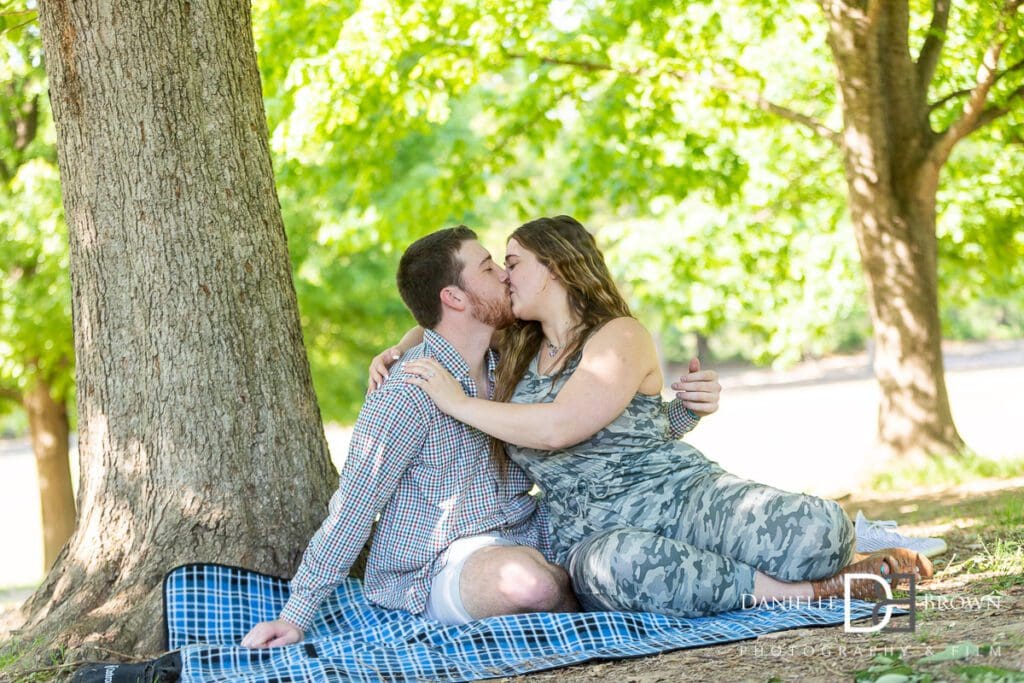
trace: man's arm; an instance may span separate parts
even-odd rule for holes
[[[375,516],[391,499],[403,474],[414,456],[421,451],[428,432],[428,423],[420,408],[411,399],[411,392],[398,388],[373,393],[366,401],[353,433],[349,453],[341,472],[339,486],[331,500],[327,517],[309,543],[300,566],[291,583],[291,594],[277,621],[258,623],[241,642],[246,647],[266,647],[298,642],[312,623],[322,603],[346,577],[370,533]]]

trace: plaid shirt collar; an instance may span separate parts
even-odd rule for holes
[[[469,392],[470,396],[476,397],[480,394],[475,383],[470,375],[469,364],[445,337],[433,330],[428,329],[424,331],[423,343],[426,354],[432,356],[454,376]],[[486,354],[487,373],[490,392],[487,399],[493,398],[496,368],[498,356],[494,350],[489,348]]]

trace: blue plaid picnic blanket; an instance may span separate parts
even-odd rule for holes
[[[573,614],[536,613],[489,618],[451,627],[407,612],[378,608],[365,601],[359,580],[347,580],[322,608],[304,642],[285,647],[254,650],[236,645],[255,623],[276,618],[288,597],[288,580],[240,568],[214,564],[188,564],[168,572],[164,582],[165,634],[166,648],[182,650],[182,683],[231,681],[242,683],[280,683],[304,681],[462,681],[509,676],[599,659],[617,659],[754,638],[761,634],[801,627],[843,624],[844,612],[842,600],[796,608],[746,609],[700,618],[676,618],[650,613],[596,612]],[[851,617],[857,619],[871,615],[872,602],[851,601]]]

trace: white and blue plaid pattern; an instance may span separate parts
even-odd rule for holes
[[[233,681],[241,683],[282,683],[302,681],[462,681],[514,675],[599,659],[614,659],[754,638],[761,634],[801,627],[841,624],[844,619],[841,600],[830,607],[805,607],[798,609],[753,609],[691,619],[674,618],[650,613],[596,612],[577,614],[538,613],[489,618],[451,627],[402,611],[377,608],[365,601],[359,582],[348,579],[323,605],[303,643],[279,648],[251,650],[236,645],[253,624],[276,617],[288,596],[288,581],[242,569],[210,564],[181,566],[168,574],[164,584],[167,648],[181,650],[183,664],[182,683]],[[854,619],[870,615],[871,603],[854,601],[851,612]]]

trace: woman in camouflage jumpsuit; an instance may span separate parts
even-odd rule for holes
[[[928,560],[899,551],[885,551],[852,565],[855,539],[853,525],[837,502],[791,493],[732,476],[688,444],[671,439],[660,396],[662,377],[650,334],[633,318],[614,284],[592,237],[576,220],[563,216],[526,223],[509,238],[506,260],[513,310],[520,321],[504,338],[495,396],[517,405],[467,398],[456,381],[430,360],[407,364],[408,381],[422,386],[442,410],[504,442],[495,457],[510,456],[541,488],[549,510],[555,559],[567,567],[582,605],[588,609],[649,611],[680,616],[697,616],[738,608],[747,601],[822,597],[842,594],[841,574],[848,571],[879,574],[908,570],[930,575]],[[872,595],[874,583],[854,581],[854,594]]]

